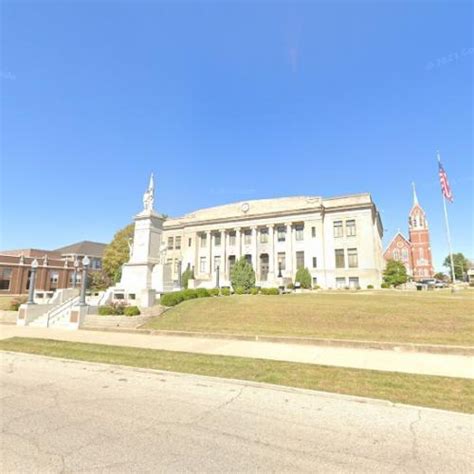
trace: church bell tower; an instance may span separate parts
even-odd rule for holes
[[[432,260],[428,222],[424,211],[419,204],[414,183],[413,184],[413,205],[409,214],[409,238],[411,245],[413,268],[413,276],[414,280],[421,280],[433,277],[434,272]]]

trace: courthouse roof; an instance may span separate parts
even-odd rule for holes
[[[197,210],[181,217],[169,219],[164,223],[165,227],[172,227],[178,225],[190,225],[201,222],[219,220],[235,220],[276,215],[285,215],[293,212],[320,211],[328,212],[340,210],[375,206],[369,193],[359,194],[329,198],[323,198],[319,196],[297,196],[278,198],[243,201]]]

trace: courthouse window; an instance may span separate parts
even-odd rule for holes
[[[296,225],[295,228],[295,240],[300,241],[304,239],[304,225]]]
[[[348,264],[349,268],[357,268],[358,266],[358,256],[357,249],[348,249]]]
[[[263,243],[268,243],[268,229],[264,228],[260,230],[260,242]]]
[[[172,250],[174,246],[174,238],[172,237],[168,237],[168,250]]]
[[[312,260],[313,264],[313,268],[317,268],[317,257],[313,257]]]
[[[12,269],[10,268],[1,268],[0,271],[0,290],[9,290],[10,288],[11,279],[12,275]]]
[[[356,234],[356,221],[354,220],[347,220],[346,223],[346,235],[349,236],[355,236]]]
[[[341,289],[345,288],[346,284],[346,279],[343,277],[338,277],[340,278],[336,278],[336,287],[337,289]]]
[[[304,268],[304,251],[300,251],[296,252],[296,267],[297,269]]]
[[[221,233],[217,233],[216,235],[215,233],[215,246],[220,246],[221,244]]]
[[[313,226],[311,229],[312,237],[315,238],[316,236],[316,227]]]
[[[281,268],[281,270],[285,270],[286,268],[286,256],[285,252],[279,252],[277,256],[279,268]]]
[[[341,221],[335,221],[333,225],[334,231],[334,237],[342,237],[343,235],[343,222]]]
[[[278,242],[284,242],[286,239],[286,227],[284,226],[279,226],[277,229],[277,238]]]
[[[188,241],[188,247],[191,247],[192,243],[192,238],[189,238]]]
[[[205,273],[206,271],[206,257],[201,257],[200,260],[200,271],[201,273]]]
[[[251,234],[251,230],[245,230],[244,235],[244,244],[246,245],[250,245],[251,243],[252,238],[251,240],[252,235]]]
[[[236,244],[236,233],[237,232],[233,231],[229,233],[229,245],[231,246],[235,246]]]
[[[358,277],[349,277],[349,288],[353,289],[357,289],[360,288],[359,279]]]
[[[207,238],[206,234],[201,234],[200,239],[200,244],[201,248],[203,248],[207,246]]]
[[[344,268],[345,266],[344,249],[336,249],[335,252],[335,254],[336,268]]]
[[[181,236],[177,236],[175,240],[175,249],[181,249]]]

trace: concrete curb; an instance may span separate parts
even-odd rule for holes
[[[469,356],[474,355],[474,347],[466,346],[435,345],[425,344],[404,343],[390,342],[366,341],[296,337],[256,335],[254,336],[244,335],[183,331],[173,331],[145,329],[117,328],[99,328],[85,327],[81,330],[98,331],[104,331],[146,334],[156,336],[170,336],[187,337],[211,339],[217,339],[279,343],[308,345],[321,346],[354,348],[380,350],[386,350],[398,352],[415,352],[439,354],[465,355]]]

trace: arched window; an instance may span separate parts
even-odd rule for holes
[[[402,251],[402,260],[404,261],[408,261],[408,250],[405,248],[403,248]]]
[[[394,249],[396,250],[393,250],[393,259],[395,260],[399,260],[399,253],[398,249]]]

